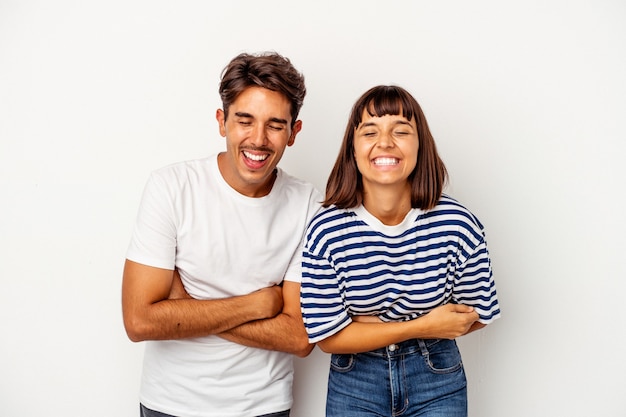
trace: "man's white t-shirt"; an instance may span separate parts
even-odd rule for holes
[[[127,256],[128,260],[155,267],[179,270],[183,284],[190,295],[198,299],[215,299],[247,294],[286,280],[300,282],[302,239],[306,226],[319,207],[321,196],[312,185],[290,176],[278,167],[276,180],[270,193],[262,198],[251,198],[240,194],[228,185],[219,172],[216,154],[208,158],[175,164],[153,172],[145,188]],[[292,356],[285,353],[248,347],[233,343],[216,336],[189,339],[146,342],[140,400],[148,408],[175,416],[234,417],[255,416],[291,408],[293,371]]]

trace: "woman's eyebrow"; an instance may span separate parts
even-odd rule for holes
[[[362,128],[373,126],[377,126],[377,124],[373,122],[366,122],[360,124],[357,129],[358,130]],[[395,125],[404,125],[411,126],[412,128],[412,124],[409,121],[403,120],[399,120],[394,122]]]
[[[362,123],[357,127],[357,131],[358,130],[362,128],[373,126],[376,126],[376,123],[370,122],[364,122],[366,123]]]

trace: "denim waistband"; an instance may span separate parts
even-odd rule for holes
[[[423,355],[428,354],[428,348],[433,345],[445,339],[411,339],[406,341],[394,344],[367,352],[367,354],[386,357],[394,357],[404,355],[419,353]]]

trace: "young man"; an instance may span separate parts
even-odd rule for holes
[[[234,58],[224,70],[219,90],[223,105],[216,113],[220,135],[226,138],[226,151],[204,159],[175,164],[153,172],[145,188],[124,270],[122,296],[124,322],[129,338],[134,341],[147,341],[140,394],[141,416],[213,417],[288,416],[292,404],[291,389],[293,376],[292,355],[307,356],[311,350],[300,314],[301,241],[306,225],[318,208],[321,197],[311,185],[288,175],[277,166],[287,146],[292,146],[303,124],[297,118],[306,92],[303,77],[286,58],[274,53],[256,55],[242,54]]]

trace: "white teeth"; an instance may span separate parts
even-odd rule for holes
[[[394,165],[398,164],[399,161],[395,158],[377,158],[372,162],[376,165]]]
[[[247,158],[256,161],[262,161],[268,158],[269,155],[267,154],[259,155],[253,154],[245,151],[243,152],[246,157]]]

